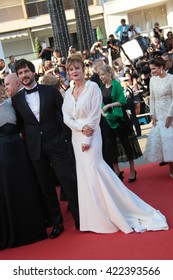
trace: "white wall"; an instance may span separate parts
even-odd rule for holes
[[[126,23],[128,23],[127,14],[125,13],[118,13],[120,14],[112,15],[113,14],[109,15],[105,15],[105,26],[107,37],[111,34],[115,34],[114,33],[117,28],[121,23],[120,22],[122,18],[126,20]]]
[[[114,1],[108,2],[104,4],[104,10],[106,13],[107,14],[111,14],[123,12],[125,13],[129,10],[145,7],[150,5],[157,6],[155,5],[160,5],[166,2],[165,0],[131,0],[133,1],[127,0],[118,0]]]
[[[25,39],[19,39],[16,41],[10,42],[7,40],[3,40],[3,43],[2,43],[5,54],[6,60],[6,61],[10,62],[9,61],[8,57],[11,55],[16,55],[14,56],[18,59],[20,58],[24,58],[28,59],[28,55],[29,53],[29,57],[33,59],[32,55],[31,57],[32,49],[31,42],[29,38]],[[19,54],[19,58],[18,56]]]
[[[167,6],[167,14],[168,26],[172,27],[172,31],[173,29],[173,1],[171,0],[167,3],[166,8]]]
[[[4,53],[2,45],[2,42],[0,40],[0,59],[5,59]]]
[[[136,9],[140,10],[159,6],[163,4],[166,4],[167,11],[168,15],[167,14],[168,24],[168,30],[170,30],[170,26],[173,30],[173,0],[166,0],[168,1],[162,0],[135,0],[131,1],[127,0],[116,0],[118,1],[113,1],[104,3],[104,13],[105,27],[107,35],[114,33],[116,29],[120,24],[120,20],[123,18],[126,19],[127,24],[128,22],[127,12],[131,12]],[[166,30],[165,33],[166,35]]]

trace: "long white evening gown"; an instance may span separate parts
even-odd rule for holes
[[[151,128],[146,145],[144,153],[144,158],[152,162],[173,162],[173,124],[168,128],[165,127],[165,124],[167,116],[173,117],[173,75],[168,73],[164,78],[157,77],[153,76],[150,81],[150,114],[157,117],[158,121],[156,126]]]
[[[168,228],[165,217],[157,210],[156,210],[147,204],[127,188],[125,186],[105,162],[102,157],[102,142],[99,124],[101,111],[102,97],[101,92],[97,84],[87,80],[84,90],[76,102],[72,94],[72,88],[68,89],[65,95],[63,107],[64,121],[72,130],[72,139],[76,160],[77,169],[78,189],[80,220],[80,231],[90,231],[100,233],[112,233],[120,230],[126,233],[130,233],[134,231],[138,232],[142,232],[146,230],[167,230]],[[84,136],[81,131],[84,124],[88,124],[94,128],[94,134],[90,137]],[[90,150],[83,152],[81,151],[81,143],[90,144]]]

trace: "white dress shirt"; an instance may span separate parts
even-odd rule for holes
[[[34,92],[29,94],[26,93],[25,97],[28,104],[28,105],[38,121],[40,121],[40,103],[39,92],[37,91]],[[35,84],[33,87],[34,87],[37,85]]]

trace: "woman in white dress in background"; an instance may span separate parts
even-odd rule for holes
[[[165,62],[160,56],[151,60],[150,65],[152,77],[150,80],[150,112],[153,126],[148,137],[144,153],[144,158],[150,161],[155,162],[169,162],[169,169],[170,177],[173,178],[173,76],[165,71]]]
[[[85,81],[84,76],[84,64],[81,56],[76,54],[67,59],[67,71],[71,79],[74,80],[75,86],[66,91],[63,107],[64,121],[72,130],[72,139],[76,160],[78,187],[79,208],[80,216],[80,231],[90,231],[98,233],[112,233],[120,230],[126,233],[130,233],[134,231],[138,232],[142,232],[146,230],[167,230],[168,226],[165,217],[157,210],[147,204],[127,188],[124,185],[112,170],[105,162],[102,157],[102,143],[99,123],[100,123],[102,100],[102,94],[97,84],[90,81]]]

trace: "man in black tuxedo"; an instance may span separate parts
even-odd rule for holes
[[[58,90],[51,86],[37,84],[35,80],[35,68],[33,63],[24,59],[21,59],[16,62],[15,67],[16,73],[24,87],[22,90],[12,97],[12,103],[16,113],[20,131],[23,131],[29,155],[38,179],[40,186],[45,213],[47,210],[53,226],[53,229],[49,238],[56,238],[64,229],[63,224],[63,220],[58,199],[50,170],[50,164],[51,164],[60,183],[64,190],[77,229],[79,229],[79,218],[77,192],[77,186],[72,174],[72,170],[65,146],[65,143],[62,131],[62,114],[61,110],[63,99]]]

